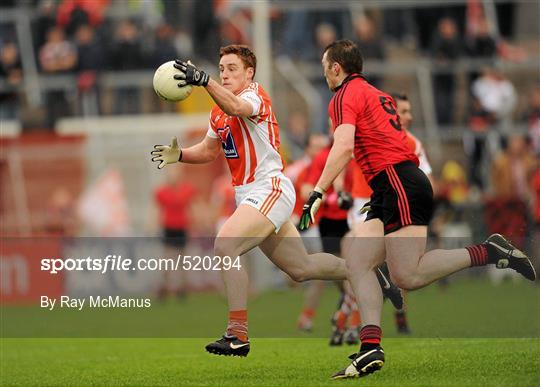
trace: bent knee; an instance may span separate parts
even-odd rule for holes
[[[345,260],[345,263],[347,272],[357,272],[357,271],[362,269],[365,265],[362,265],[361,261],[362,260],[349,258]]]
[[[378,263],[374,261],[370,261],[359,258],[347,258],[345,261],[346,268],[347,272],[351,273],[366,272],[371,270],[376,267]]]
[[[235,238],[225,238],[216,238],[214,244],[214,251],[215,255],[220,257],[227,256],[231,256],[231,257],[239,255],[237,252],[238,248],[235,242]]]
[[[396,286],[404,290],[415,290],[423,286],[423,284],[420,278],[413,274],[397,273],[391,273],[391,277]]]
[[[298,282],[304,282],[310,279],[309,273],[303,268],[299,267],[295,267],[288,270],[287,269],[287,273],[293,281]]]

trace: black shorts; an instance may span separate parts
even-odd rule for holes
[[[185,230],[169,229],[163,229],[163,242],[167,245],[174,248],[184,248],[186,244],[187,240],[187,235]]]
[[[342,238],[349,230],[347,219],[341,220],[336,220],[322,217],[319,221],[319,232],[321,237],[323,249],[324,252],[334,254],[339,254],[341,249],[340,243]]]
[[[383,222],[385,235],[408,225],[429,225],[433,212],[433,192],[431,184],[426,175],[411,161],[407,161],[389,167],[375,176],[369,184],[373,191],[370,200],[371,208],[366,217],[366,221],[377,218]]]

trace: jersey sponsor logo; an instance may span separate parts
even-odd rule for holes
[[[239,158],[236,145],[230,129],[230,125],[227,125],[223,128],[218,128],[217,131],[219,137],[220,137],[225,156],[227,158]]]

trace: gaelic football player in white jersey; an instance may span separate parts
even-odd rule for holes
[[[344,279],[346,275],[344,260],[325,253],[308,255],[297,230],[290,220],[295,202],[295,192],[291,181],[283,175],[283,163],[279,153],[279,128],[269,96],[259,84],[253,81],[256,70],[256,57],[246,45],[231,45],[220,49],[219,71],[221,84],[190,63],[177,60],[175,66],[179,73],[174,76],[180,87],[188,84],[204,87],[217,105],[211,111],[207,135],[201,142],[193,146],[181,149],[175,138],[170,145],[156,145],[152,161],[159,162],[158,169],[175,162],[194,163],[205,163],[213,161],[223,151],[230,169],[236,198],[237,209],[221,228],[215,240],[214,249],[217,256],[235,258],[258,246],[269,259],[296,281],[304,281],[310,279]],[[228,299],[229,317],[226,333],[222,338],[206,346],[208,352],[220,355],[246,356],[250,350],[247,317],[248,278],[244,268],[234,269],[222,271]]]

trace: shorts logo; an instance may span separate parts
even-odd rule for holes
[[[246,201],[253,203],[256,205],[258,205],[258,201],[252,198],[247,198]]]
[[[226,158],[239,158],[236,145],[230,129],[230,125],[227,125],[223,128],[218,128],[217,131],[218,135],[221,139],[222,145],[224,152]]]

